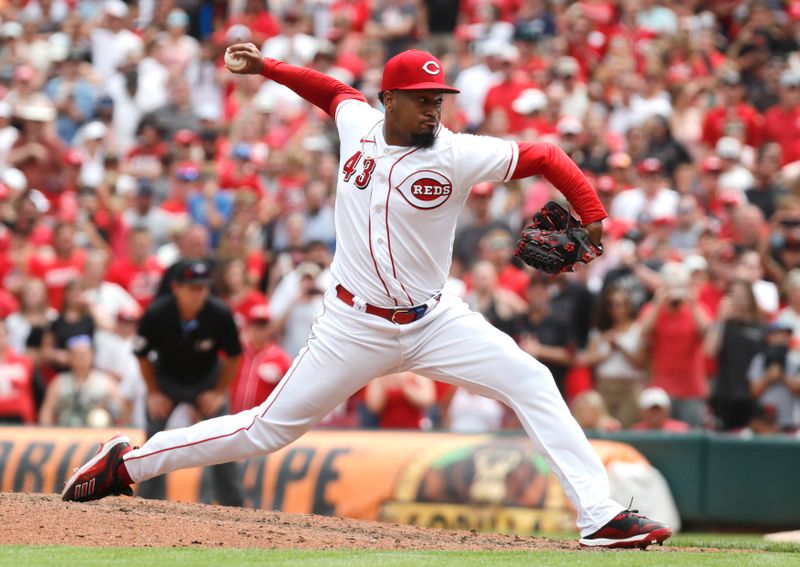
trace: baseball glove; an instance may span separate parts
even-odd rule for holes
[[[603,253],[602,244],[594,244],[580,222],[558,203],[550,201],[539,211],[533,215],[531,223],[522,230],[514,255],[527,264],[543,272],[554,275],[566,271],[574,271],[574,264],[578,262],[588,263]]]

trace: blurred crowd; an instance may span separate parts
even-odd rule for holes
[[[221,64],[226,46],[252,41],[271,57],[318,70],[358,87],[375,107],[385,59],[407,48],[421,47],[438,55],[461,94],[446,98],[442,122],[453,131],[556,143],[581,167],[611,214],[605,222],[605,255],[579,271],[546,278],[511,259],[517,233],[530,215],[559,194],[542,178],[475,186],[460,222],[448,287],[548,367],[582,427],[602,430],[733,431],[743,435],[795,432],[800,422],[800,1],[553,0],[163,0],[0,0],[0,374],[0,421],[71,426],[144,426],[147,394],[133,350],[141,313],[160,293],[170,293],[161,276],[180,259],[203,258],[214,268],[214,291],[234,312],[246,345],[245,374],[231,388],[232,411],[263,401],[301,349],[330,282],[329,266],[336,245],[332,214],[338,172],[337,137],[332,119],[285,88],[256,76],[232,75]],[[325,420],[328,426],[408,428],[484,431],[520,427],[509,410],[497,402],[407,373],[379,378]]]

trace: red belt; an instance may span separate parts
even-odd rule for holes
[[[408,308],[391,309],[374,306],[370,304],[364,304],[366,313],[378,316],[397,324],[407,324],[420,319],[427,313],[429,305],[425,304]],[[337,297],[345,303],[351,306],[355,306],[355,296],[340,285],[336,285],[336,291]],[[441,293],[434,298],[438,303]]]

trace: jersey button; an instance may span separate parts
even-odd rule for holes
[[[376,240],[377,244],[382,245],[384,244],[384,239],[382,237],[378,237]]]

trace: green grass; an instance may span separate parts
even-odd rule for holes
[[[664,544],[668,547],[690,547],[713,548],[724,550],[736,549],[768,552],[789,553],[800,553],[800,543],[784,543],[765,541],[762,534],[728,533],[680,533],[673,536]],[[562,534],[536,534],[540,537],[559,540],[574,540],[577,536],[573,533],[564,533]]]
[[[44,566],[53,567],[139,567],[155,565],[161,567],[239,566],[302,567],[490,567],[603,567],[607,566],[636,567],[654,566],[663,567],[714,567],[718,566],[753,567],[783,567],[800,566],[800,556],[777,552],[745,552],[723,551],[716,552],[606,551],[546,552],[458,552],[326,551],[160,548],[145,549],[115,548],[90,548],[47,546],[2,546],[0,550],[0,567]]]

